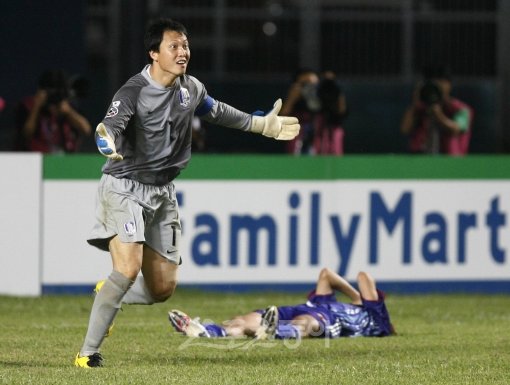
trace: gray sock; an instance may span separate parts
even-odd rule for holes
[[[122,300],[122,303],[127,304],[142,304],[149,305],[155,303],[154,299],[147,288],[143,276],[139,275],[136,279],[132,287],[128,291]]]
[[[84,343],[80,351],[80,356],[87,356],[99,351],[100,346],[103,341],[108,330],[121,306],[121,300],[133,283],[132,281],[119,272],[113,270],[98,293],[96,294],[90,315],[88,328]]]

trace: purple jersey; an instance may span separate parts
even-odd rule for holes
[[[379,336],[387,336],[392,333],[392,329],[389,315],[384,302],[384,293],[378,290],[379,300],[373,301],[362,300],[362,305],[355,305],[347,303],[338,302],[334,294],[322,295],[311,294],[305,304],[278,307],[279,319],[282,322],[288,322],[296,317],[300,315],[309,315],[315,318],[321,326],[322,333],[317,337],[323,337],[327,336],[334,337]],[[338,334],[328,335],[328,330],[339,330]]]
[[[362,305],[355,305],[347,303],[338,302],[333,294],[325,295],[310,295],[307,305],[314,306],[322,312],[327,311],[330,325],[336,324],[340,324],[341,328],[340,336],[346,336],[350,337],[361,336],[387,336],[392,333],[392,329],[389,315],[384,301],[385,295],[382,291],[377,290],[379,299],[376,301],[369,301],[362,298]]]

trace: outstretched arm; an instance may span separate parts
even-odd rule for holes
[[[316,294],[320,295],[329,294],[336,290],[344,294],[350,298],[353,304],[361,304],[361,295],[349,282],[329,268],[323,268],[320,272],[316,287]]]
[[[122,154],[117,153],[115,144],[114,140],[107,130],[106,127],[103,123],[99,123],[97,127],[95,132],[95,136],[96,144],[100,153],[106,157],[115,160],[122,160],[123,158]]]
[[[300,128],[299,122],[296,117],[282,116],[278,116],[282,105],[282,100],[278,99],[274,104],[273,108],[266,116],[252,116],[252,123],[250,129],[251,132],[262,134],[262,135],[279,140],[292,140],[298,135]]]
[[[207,122],[233,128],[249,131],[279,140],[291,140],[298,135],[300,128],[298,119],[294,117],[284,116],[279,116],[278,114],[281,108],[282,100],[278,99],[270,112],[263,116],[247,114],[225,103],[217,101],[208,97],[202,106],[198,108],[195,114]]]

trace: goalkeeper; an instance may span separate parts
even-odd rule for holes
[[[192,121],[195,115],[211,123],[258,134],[279,140],[291,140],[298,134],[300,127],[297,118],[278,116],[281,100],[276,101],[273,108],[266,116],[252,115],[238,110],[209,96],[203,84],[186,73],[190,58],[190,49],[184,25],[170,19],[161,19],[149,25],[145,37],[145,48],[149,64],[124,84],[114,96],[106,116],[96,129],[96,143],[101,154],[108,158],[102,169],[103,174],[98,187],[96,214],[97,221],[87,242],[103,250],[110,251],[113,268],[108,278],[96,286],[96,295],[91,310],[87,333],[80,351],[75,358],[75,365],[86,368],[102,366],[104,361],[99,349],[111,326],[121,304],[150,304],[167,300],[176,288],[178,266],[181,262],[180,247],[181,224],[173,181],[188,163],[191,155]]]
[[[360,272],[357,277],[359,292],[343,278],[328,268],[323,268],[319,275],[315,290],[309,293],[307,303],[289,306],[269,306],[265,311],[259,310],[244,315],[238,316],[221,324],[201,324],[198,319],[192,319],[186,314],[179,310],[173,310],[169,312],[169,319],[174,328],[179,332],[192,337],[237,337],[246,336],[261,339],[287,339],[309,337],[335,338],[340,337],[375,336],[382,337],[396,334],[392,325],[384,300],[384,293],[376,287],[374,279],[367,272]],[[349,303],[338,302],[335,296],[335,290],[342,293],[351,299]]]

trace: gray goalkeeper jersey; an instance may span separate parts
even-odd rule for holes
[[[142,71],[131,78],[121,87],[115,95],[103,122],[115,142],[117,151],[125,158],[119,161],[108,159],[102,169],[103,173],[112,175],[118,178],[127,178],[146,184],[162,185],[172,181],[187,164],[191,156],[192,122],[194,115],[210,123],[248,131],[251,123],[251,115],[238,110],[209,96],[203,84],[192,76],[184,75],[178,78],[172,87],[166,88],[151,79],[147,65]]]

